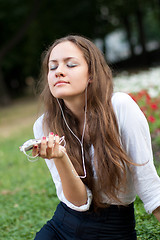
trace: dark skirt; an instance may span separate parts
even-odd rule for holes
[[[84,212],[79,212],[71,209],[61,202],[58,206],[52,219],[45,224],[42,228],[36,235],[35,240],[86,240],[136,240],[137,238],[136,236],[135,225],[134,208],[133,203],[125,207],[121,206],[112,205],[108,208],[102,209],[96,213],[91,210]]]

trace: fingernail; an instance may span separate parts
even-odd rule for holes
[[[57,134],[54,136],[59,136]]]
[[[38,148],[37,144],[36,146],[35,144],[34,148]]]
[[[50,132],[50,135],[54,135],[54,133],[52,132]]]
[[[46,137],[41,138],[44,140],[46,140]]]

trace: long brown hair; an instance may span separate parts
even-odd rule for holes
[[[56,40],[44,54],[42,65],[42,73],[41,77],[44,83],[43,88],[42,95],[44,103],[44,128],[47,134],[51,131],[60,136],[64,135],[66,140],[66,150],[75,168],[79,175],[84,175],[83,171],[81,155],[81,149],[79,143],[67,128],[62,117],[61,111],[56,100],[51,93],[49,89],[47,77],[48,71],[48,63],[51,51],[58,44],[65,41],[69,41],[73,43],[81,50],[88,65],[89,76],[92,82],[88,87],[87,106],[87,122],[88,132],[90,139],[89,141],[85,140],[84,141],[85,161],[87,173],[87,177],[81,180],[90,188],[93,194],[93,202],[95,207],[105,207],[106,205],[102,203],[102,192],[106,194],[109,199],[116,201],[122,204],[117,196],[117,190],[124,188],[125,190],[126,180],[126,165],[130,163],[129,158],[121,146],[117,122],[111,100],[113,92],[112,73],[106,62],[104,57],[100,50],[89,40],[80,36],[69,35],[69,36]],[[62,99],[59,99],[65,115],[68,124],[76,135],[81,139],[81,135],[79,129],[79,121],[65,105]],[[94,161],[90,154],[90,147],[92,143],[94,150]],[[94,165],[94,172],[93,169],[93,163]]]

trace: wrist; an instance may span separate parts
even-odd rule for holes
[[[55,162],[58,161],[63,161],[64,162],[66,157],[66,153],[62,152],[62,155],[55,157],[53,157],[53,159]]]

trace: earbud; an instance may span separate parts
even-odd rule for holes
[[[86,89],[88,87],[90,82],[90,77],[87,81],[86,85]]]
[[[87,84],[92,82],[91,78],[89,78],[87,82]]]

